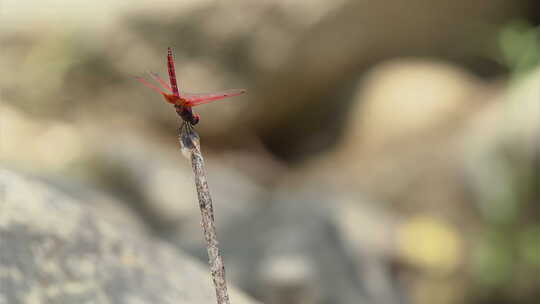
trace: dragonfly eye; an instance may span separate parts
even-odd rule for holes
[[[196,125],[199,121],[200,120],[200,116],[198,114],[194,114],[193,118],[192,125]]]

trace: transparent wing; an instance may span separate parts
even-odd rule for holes
[[[156,81],[161,84],[162,87],[171,92],[172,92],[172,90],[170,86],[160,77],[158,73],[152,72],[148,72],[149,75]]]
[[[226,98],[240,95],[245,93],[247,91],[244,89],[232,89],[214,93],[202,93],[198,94],[188,93],[181,93],[181,97],[186,101],[187,105],[191,106],[195,106],[208,103],[214,101]]]
[[[159,88],[142,77],[135,77],[135,79],[142,83],[146,86],[152,89],[161,94],[166,93]]]

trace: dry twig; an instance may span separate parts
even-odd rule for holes
[[[212,279],[215,287],[217,300],[217,304],[230,304],[225,277],[225,267],[220,252],[215,228],[212,201],[208,186],[203,157],[200,149],[199,138],[198,134],[193,129],[189,123],[184,123],[180,131],[180,142],[183,154],[190,159],[195,177],[195,181],[198,197],[202,220],[201,224],[203,229],[206,242]]]

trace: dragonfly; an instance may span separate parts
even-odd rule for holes
[[[196,94],[183,92],[179,91],[177,82],[173,52],[172,48],[169,46],[167,54],[167,63],[170,85],[165,81],[156,73],[149,72],[152,79],[161,85],[162,89],[142,77],[137,77],[136,79],[143,84],[159,93],[164,97],[166,101],[174,106],[177,113],[182,119],[184,123],[190,126],[196,125],[201,117],[193,112],[192,107],[208,103],[226,98],[240,95],[246,93],[246,89],[231,89],[213,93],[200,93]]]

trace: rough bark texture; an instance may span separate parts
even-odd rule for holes
[[[220,252],[215,228],[212,201],[209,190],[204,165],[204,161],[200,149],[198,136],[192,128],[187,128],[181,135],[181,144],[183,149],[189,151],[193,170],[195,176],[195,180],[202,220],[201,225],[204,231],[204,235],[207,245],[207,250],[212,278],[216,290],[217,304],[226,304],[230,303],[227,288],[224,264]]]

